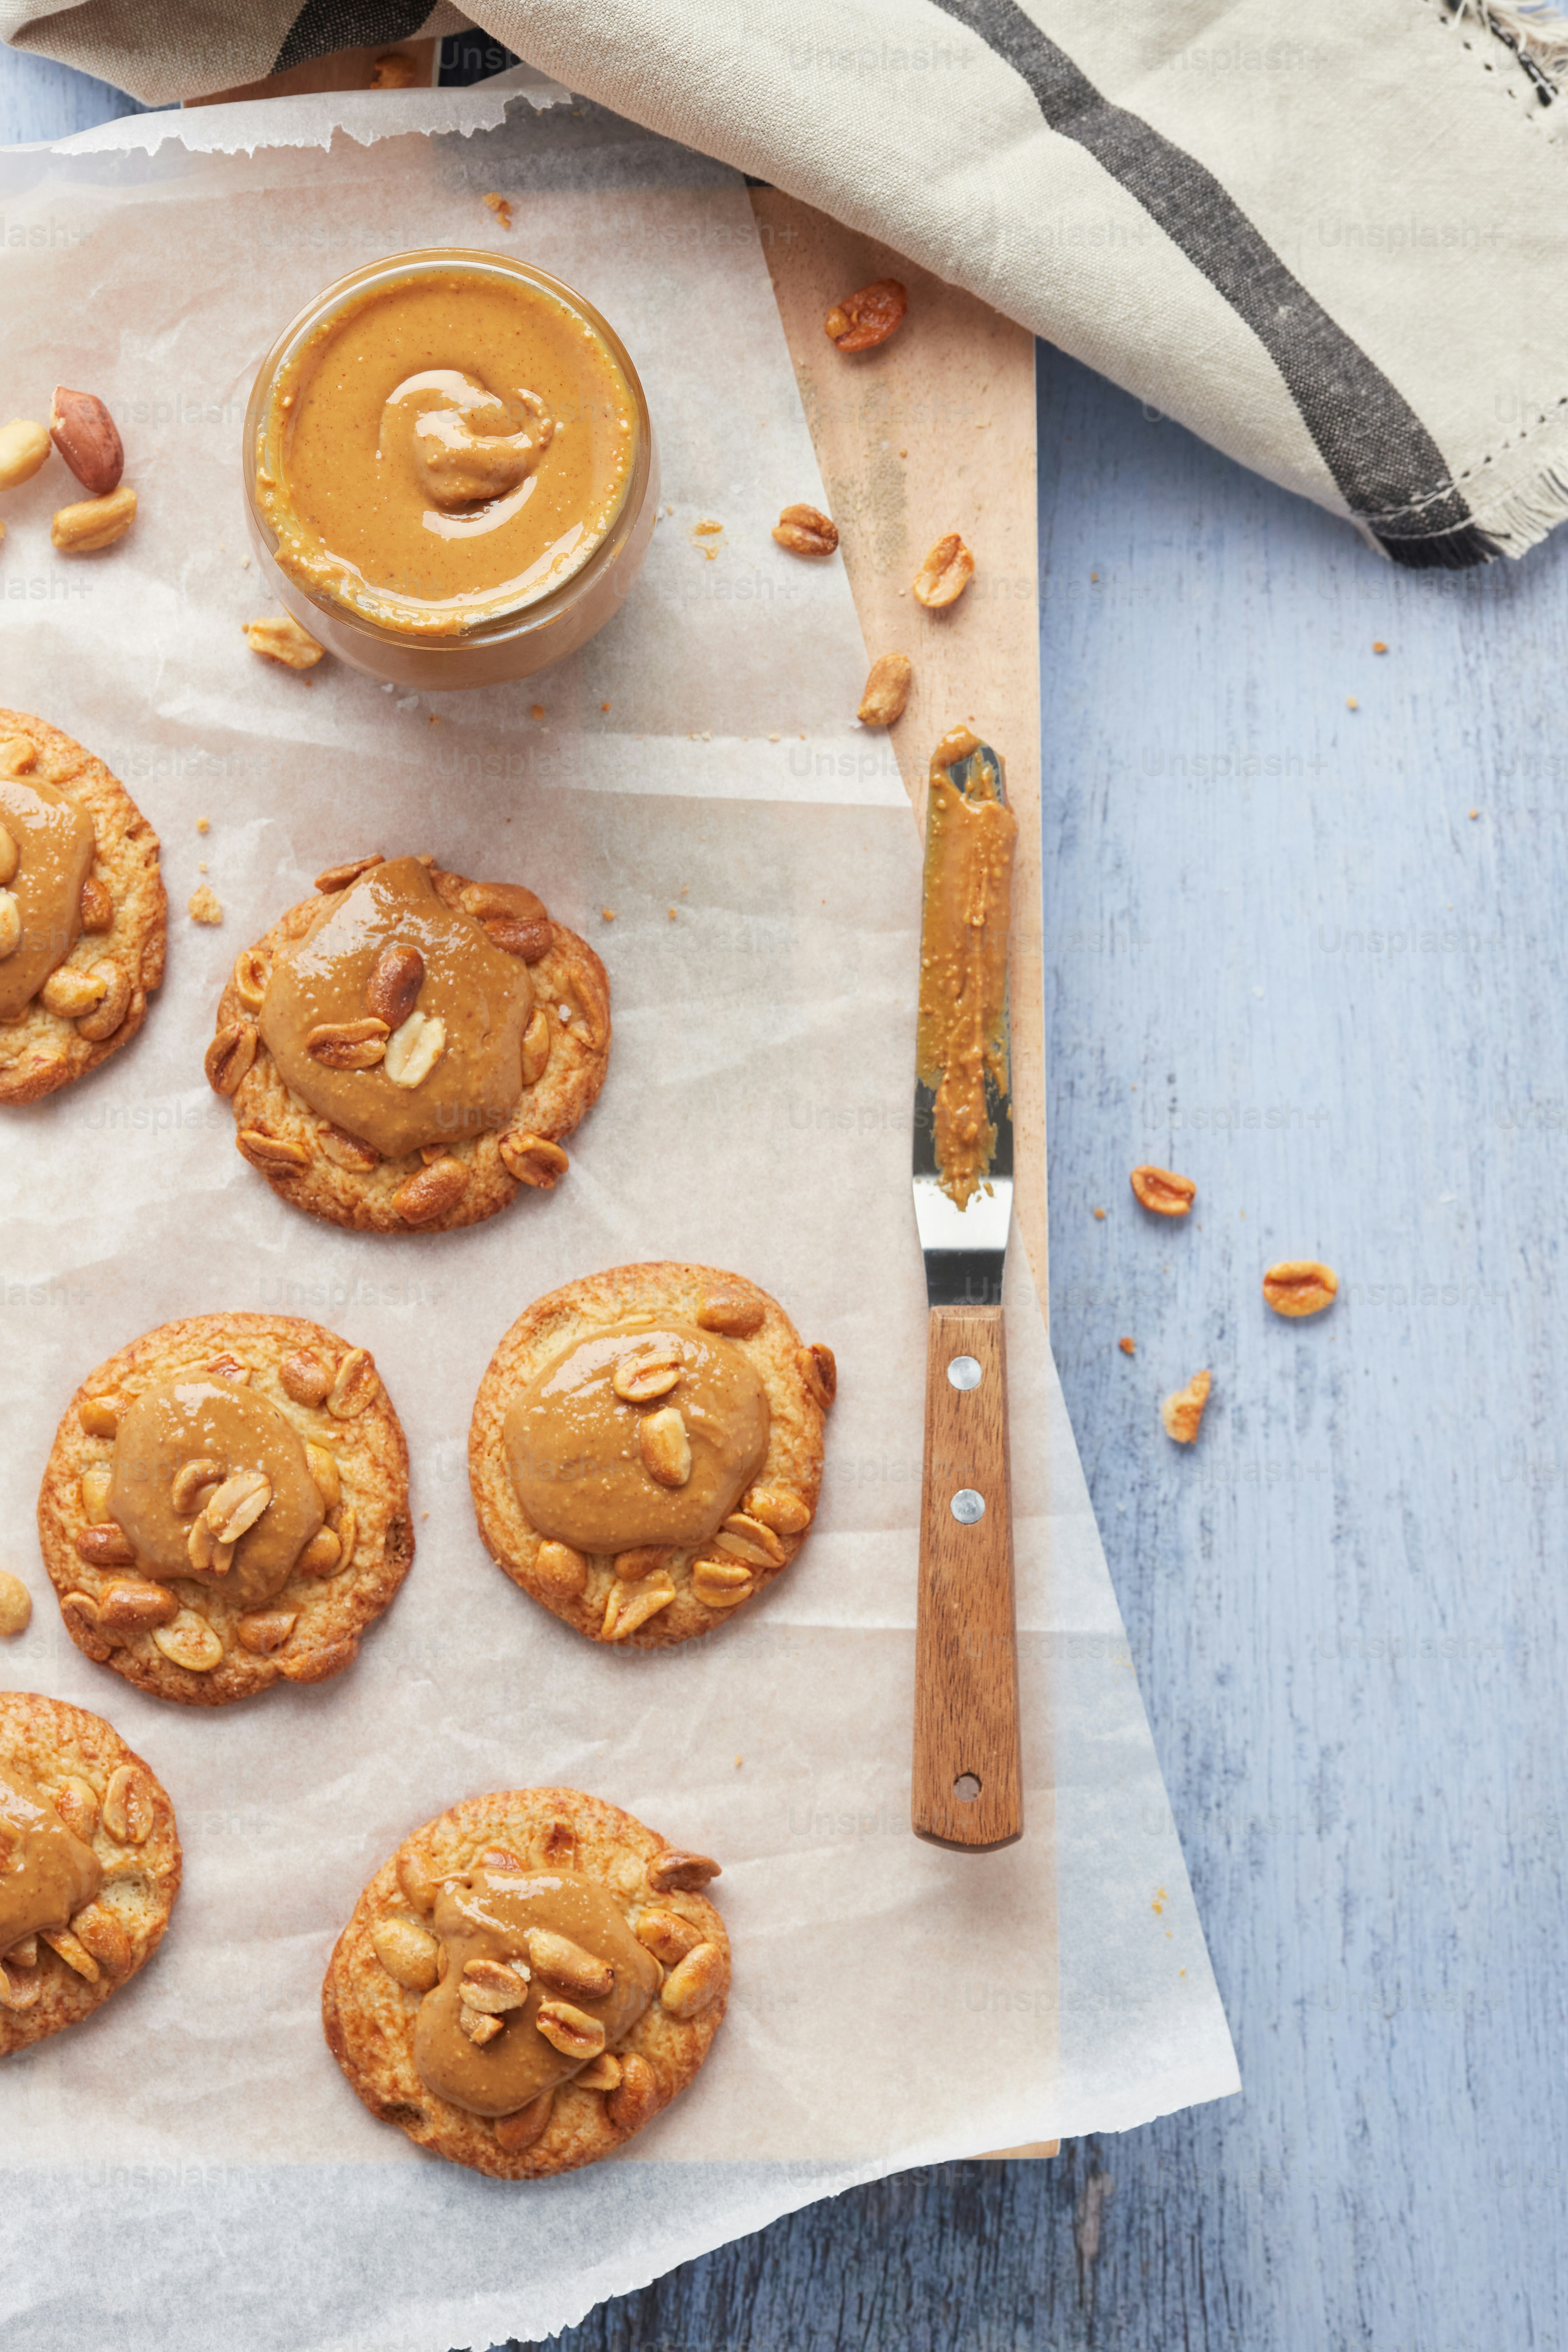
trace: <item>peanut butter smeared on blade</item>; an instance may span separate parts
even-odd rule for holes
[[[281,1411],[241,1382],[219,1377],[193,1377],[149,1387],[122,1413],[115,1437],[108,1511],[134,1546],[139,1571],[158,1580],[188,1580],[218,1589],[237,1606],[254,1609],[282,1590],[301,1551],[324,1523],[325,1505],[310,1472],[303,1443]]]
[[[48,977],[66,958],[81,932],[80,898],[95,854],[94,831],[89,818],[52,784],[13,776],[0,776],[0,1017],[21,1014]]]
[[[980,761],[962,791],[951,771],[984,748],[967,728],[956,727],[944,735],[932,756],[930,775],[916,1075],[934,1094],[934,1150],[942,1188],[960,1209],[986,1183],[997,1139],[985,1102],[986,1077],[1005,1095],[1007,1084],[1007,966],[1011,870],[1017,825],[1001,793],[1001,778],[988,761]]]
[[[701,1545],[713,1537],[762,1466],[768,1446],[770,1412],[763,1385],[746,1354],[730,1339],[687,1323],[648,1316],[573,1343],[519,1393],[505,1417],[503,1442],[509,1472],[521,1509],[542,1535],[591,1554],[622,1553],[645,1546]]]
[[[390,1160],[404,1157],[426,1145],[455,1142],[506,1127],[515,1110],[521,1084],[521,1045],[534,1000],[528,963],[496,944],[479,919],[441,899],[419,858],[405,856],[375,863],[327,901],[304,940],[278,957],[258,1013],[261,1034],[284,1082],[316,1113]]]
[[[13,1766],[0,1762],[0,1958],[27,1936],[63,1931],[76,1914],[96,1899],[102,1884],[102,1871],[91,1850],[67,1829],[47,1797]]]
[[[413,2057],[420,2077],[436,2095],[474,2114],[494,2117],[513,2113],[574,2074],[628,2034],[652,2001],[660,1979],[659,1965],[634,1935],[606,1888],[569,1871],[509,1872],[482,1866],[465,1876],[447,1880],[437,1900],[433,1926],[445,1957],[442,1979],[424,1998],[416,2025]]]

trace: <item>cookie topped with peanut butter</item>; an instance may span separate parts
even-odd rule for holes
[[[579,2168],[621,2147],[691,2080],[704,2061],[724,2013],[730,1974],[730,1941],[707,1890],[721,1870],[710,1857],[671,1846],[620,1809],[571,1789],[502,1791],[465,1801],[412,1834],[368,1884],[334,1949],[322,1992],[327,2042],[360,2099],[428,2151],[501,2179],[542,2178]]]
[[[399,635],[441,640],[535,604],[580,572],[612,530],[630,487],[639,435],[637,404],[617,353],[588,316],[539,273],[410,257],[407,266],[337,300],[276,376],[254,452],[257,507],[276,538],[276,562],[297,584]]]
[[[205,1061],[209,1083],[234,1104],[239,1150],[283,1197],[339,1225],[392,1233],[470,1225],[506,1205],[521,1187],[551,1190],[569,1166],[559,1139],[572,1131],[600,1091],[611,1039],[607,985],[599,958],[522,883],[472,881],[437,867],[430,857],[374,854],[349,860],[318,877],[317,898],[294,908],[237,961]]]
[[[805,1345],[777,1302],[744,1278],[700,1266],[655,1262],[580,1278],[532,1305],[503,1338],[480,1385],[470,1432],[470,1476],[481,1535],[504,1572],[547,1608],[594,1640],[662,1647],[713,1629],[771,1581],[792,1560],[815,1515],[821,1481],[823,1426],[837,1386],[832,1350]]]
[[[137,1034],[163,971],[167,903],[160,875],[157,839],[128,794],[102,762],[57,729],[28,714],[0,710],[0,1103],[28,1103],[83,1076]]]
[[[322,1682],[352,1664],[363,1629],[387,1606],[413,1559],[405,1446],[397,1416],[368,1352],[301,1318],[240,1314],[191,1318],[148,1333],[89,1375],[60,1422],[38,1501],[41,1549],[67,1629],[79,1649],[154,1695],[195,1706],[223,1705],[283,1682]]]
[[[181,1882],[181,1854],[171,1801],[147,1767],[100,1717],[40,1694],[0,1692],[0,2059],[89,2016],[145,1965],[163,1936]]]

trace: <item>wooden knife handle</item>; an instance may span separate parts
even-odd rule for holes
[[[930,1310],[917,1633],[911,1822],[917,1836],[963,1850],[992,1850],[1022,1835],[1021,1773],[1004,1320],[1001,1307],[936,1307]]]

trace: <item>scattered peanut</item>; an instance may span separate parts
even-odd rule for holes
[[[1289,1318],[1313,1315],[1329,1307],[1337,1294],[1339,1280],[1336,1272],[1320,1261],[1283,1261],[1268,1267],[1262,1281],[1264,1298],[1275,1312]]]
[[[436,1937],[418,1923],[400,1916],[392,1916],[377,1923],[371,1932],[371,1942],[378,1961],[397,1984],[411,1991],[423,1992],[431,1990],[437,1981],[437,1945]]]
[[[416,1087],[429,1076],[446,1048],[446,1028],[443,1019],[416,1011],[409,1013],[400,1026],[387,1038],[384,1050],[384,1074],[391,1083],[407,1090]]]
[[[106,406],[97,396],[59,386],[55,389],[49,425],[50,437],[72,473],[96,500],[116,490],[123,472],[124,456],[121,436]]]
[[[138,1766],[127,1763],[115,1768],[105,1790],[102,1807],[103,1825],[110,1837],[119,1843],[140,1846],[146,1842],[156,1820],[156,1805],[152,1785],[145,1772]]]
[[[771,536],[790,552],[805,556],[826,556],[833,553],[839,545],[839,530],[831,519],[809,504],[798,503],[784,508]]]
[[[678,1352],[663,1342],[646,1351],[619,1359],[611,1376],[614,1393],[625,1402],[647,1403],[669,1391],[681,1379],[682,1368]]]
[[[825,320],[825,332],[841,352],[853,352],[876,347],[888,340],[905,318],[908,306],[907,290],[900,282],[889,278],[873,282],[845,298],[829,310]]]
[[[666,1967],[674,1967],[703,1940],[700,1931],[689,1922],[672,1912],[650,1908],[641,1914],[634,1929],[637,1938]]]
[[[82,884],[79,906],[79,919],[84,932],[95,936],[108,932],[113,926],[115,911],[113,898],[103,882],[90,876]],[[0,879],[10,879],[8,876],[0,875]]]
[[[108,983],[106,978],[69,966],[63,966],[51,972],[39,990],[39,1000],[47,1010],[61,1019],[73,1020],[89,1013],[101,1003],[107,992]]]
[[[177,1666],[194,1673],[209,1672],[221,1663],[224,1654],[222,1641],[208,1622],[194,1611],[183,1610],[169,1626],[153,1630],[152,1638],[156,1646]]]
[[[294,671],[303,671],[314,667],[322,657],[325,648],[290,614],[260,618],[244,625],[244,634],[252,651]]]
[[[953,604],[965,589],[975,570],[974,558],[957,533],[948,533],[931,548],[913,583],[913,592],[919,603],[930,609],[942,609]]]
[[[341,1360],[326,1402],[328,1413],[339,1421],[352,1420],[365,1411],[374,1401],[380,1385],[372,1353],[362,1347],[349,1349]]]
[[[237,1147],[250,1162],[268,1176],[288,1176],[298,1172],[308,1164],[309,1154],[304,1146],[289,1139],[274,1137],[261,1129],[241,1129],[237,1138]]]
[[[626,1639],[673,1601],[676,1593],[673,1584],[667,1579],[637,1584],[614,1583],[607,1597],[599,1638],[614,1642]]]
[[[396,1031],[414,1010],[426,971],[420,950],[406,943],[394,942],[381,951],[366,984],[365,999],[368,1012],[384,1023],[389,1031]]]
[[[481,1958],[467,1962],[459,1992],[461,2002],[485,2014],[499,2015],[523,2005],[528,1998],[528,1972],[494,1958]]]
[[[232,1097],[254,1064],[259,1040],[257,1029],[248,1023],[229,1023],[218,1030],[205,1052],[204,1066],[208,1084],[218,1095]]]
[[[784,1490],[753,1487],[743,1496],[742,1507],[744,1512],[781,1535],[800,1533],[810,1522],[812,1512],[802,1498]]]
[[[725,1986],[728,1967],[722,1948],[710,1941],[698,1944],[671,1971],[661,1989],[660,1998],[663,2007],[678,2019],[687,2020],[710,2006]]]
[[[1212,1384],[1210,1371],[1202,1370],[1194,1374],[1187,1385],[1167,1396],[1161,1404],[1161,1418],[1167,1433],[1178,1444],[1190,1444],[1196,1440]]]
[[[641,1419],[638,1430],[639,1449],[643,1464],[650,1477],[662,1486],[672,1488],[682,1486],[691,1475],[691,1452],[685,1423],[678,1407],[664,1407]]]
[[[814,1343],[797,1350],[796,1362],[802,1377],[811,1395],[821,1410],[827,1412],[835,1402],[837,1392],[837,1365],[834,1351],[823,1343]]]
[[[236,1626],[237,1638],[243,1648],[253,1654],[268,1655],[283,1647],[289,1638],[298,1622],[298,1612],[285,1610],[274,1610],[248,1614],[240,1618]]]
[[[608,1997],[614,1983],[613,1967],[594,1956],[568,1937],[546,1928],[530,1929],[526,1940],[529,1960],[536,1974],[584,2000],[602,2000]]]
[[[700,1303],[696,1318],[699,1328],[738,1339],[748,1338],[760,1328],[765,1315],[765,1303],[757,1293],[736,1286],[706,1293]]]
[[[260,949],[252,947],[242,950],[236,961],[233,971],[234,985],[242,1005],[249,1012],[258,1011],[263,1002],[269,975],[269,961]]]
[[[513,1129],[500,1137],[498,1149],[503,1164],[515,1180],[536,1189],[552,1190],[570,1167],[568,1154],[557,1144],[528,1130]]]
[[[349,887],[365,872],[384,861],[383,853],[370,853],[357,858],[347,860],[322,871],[315,877],[314,887],[319,893],[330,894]]]
[[[345,1022],[316,1024],[308,1031],[305,1042],[308,1055],[324,1068],[336,1071],[365,1070],[381,1063],[388,1051],[389,1033],[386,1023],[373,1015]]]
[[[32,1612],[31,1597],[26,1585],[12,1572],[0,1570],[0,1637],[9,1638],[20,1634],[29,1623]]]
[[[118,541],[131,528],[137,511],[136,492],[123,482],[106,496],[78,502],[59,509],[53,518],[50,541],[57,550],[69,553],[96,552]]]
[[[562,1598],[574,1598],[582,1593],[587,1581],[588,1561],[584,1555],[572,1547],[554,1541],[546,1541],[540,1544],[535,1564],[537,1571],[544,1582]]]
[[[455,1207],[468,1188],[469,1178],[468,1167],[453,1157],[444,1157],[421,1169],[405,1181],[393,1196],[392,1206],[405,1223],[416,1226],[433,1222]]]
[[[895,723],[905,712],[912,681],[912,666],[908,657],[899,653],[879,656],[870,670],[857,715],[862,725],[884,729]]]
[[[647,1870],[647,1883],[655,1893],[698,1892],[713,1879],[722,1874],[721,1866],[710,1857],[679,1849],[667,1849]]]
[[[124,1579],[112,1581],[100,1597],[98,1623],[104,1632],[131,1635],[152,1631],[154,1627],[171,1622],[180,1607],[176,1597],[165,1585],[148,1580]]]
[[[596,2057],[604,2049],[605,2037],[603,2022],[571,2003],[549,1999],[542,2003],[533,2021],[540,2033],[565,2056],[585,2060]]]
[[[690,1574],[691,1590],[695,1598],[709,1608],[722,1610],[733,1607],[749,1597],[754,1588],[754,1579],[749,1567],[741,1561],[699,1559],[692,1563]]]
[[[522,1085],[527,1087],[536,1085],[549,1064],[552,1043],[552,1032],[548,1014],[542,1007],[536,1007],[530,1018],[521,1041],[521,1071]]]
[[[295,1402],[312,1407],[322,1405],[332,1386],[333,1374],[311,1351],[301,1349],[288,1357],[279,1367],[279,1381],[286,1393]]]
[[[1195,1197],[1195,1183],[1188,1178],[1152,1165],[1142,1165],[1131,1171],[1130,1184],[1141,1204],[1154,1213],[1172,1218],[1186,1216]]]
[[[45,427],[25,419],[16,419],[0,428],[0,492],[15,488],[36,475],[48,457],[51,446],[50,435]]]
[[[132,985],[129,974],[115,965],[100,965],[96,973],[106,981],[105,992],[96,1008],[77,1018],[78,1034],[89,1042],[100,1042],[113,1035],[122,1024],[131,1005]]]

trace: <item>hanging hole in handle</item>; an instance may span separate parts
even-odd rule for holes
[[[978,1777],[969,1772],[964,1772],[958,1777],[953,1784],[953,1793],[958,1801],[966,1805],[973,1803],[982,1792],[982,1784]]]

